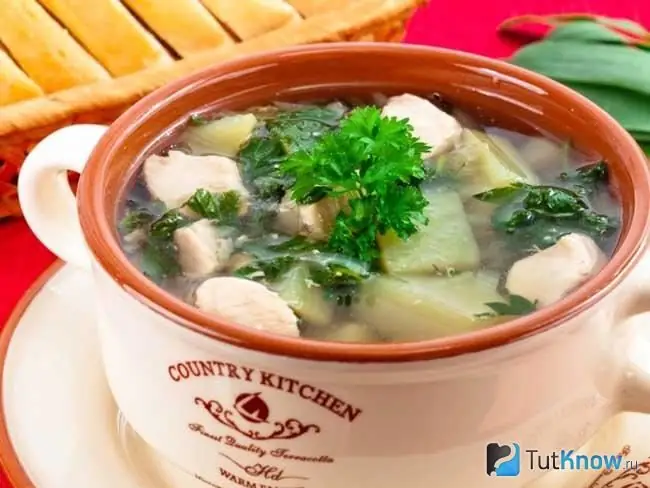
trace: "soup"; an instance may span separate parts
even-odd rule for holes
[[[419,341],[476,330],[504,322],[557,302],[598,272],[614,250],[620,225],[620,206],[610,190],[607,163],[579,152],[568,143],[539,133],[524,134],[485,124],[436,98],[407,94],[375,97],[371,104],[348,100],[306,104],[276,103],[238,113],[192,116],[164,150],[146,157],[126,195],[119,227],[123,250],[138,268],[167,291],[206,312],[238,324],[280,334],[322,340],[365,343]]]

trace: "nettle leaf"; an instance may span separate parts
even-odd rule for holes
[[[229,191],[218,194],[214,194],[204,189],[198,189],[185,204],[189,208],[200,216],[206,218],[218,220],[221,223],[231,222],[236,219],[241,205],[239,194],[234,191]]]
[[[171,237],[175,230],[189,224],[189,220],[177,209],[173,209],[166,212],[152,223],[149,229],[149,233],[152,237],[166,239]]]
[[[507,302],[491,302],[484,304],[493,310],[496,315],[507,316],[513,315],[518,316],[526,315],[537,310],[537,303],[531,301],[520,295],[513,294],[508,296]]]
[[[520,195],[525,187],[523,184],[514,184],[512,185],[493,189],[474,195],[475,198],[481,201],[492,203],[504,203],[513,200],[516,196]]]

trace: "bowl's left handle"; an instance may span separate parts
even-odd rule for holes
[[[67,171],[82,172],[92,151],[108,128],[100,125],[74,125],[60,129],[49,135],[36,145],[25,159],[18,178],[18,197],[25,220],[38,239],[51,251],[60,258],[69,263],[86,269],[90,269],[90,257],[79,221],[76,199],[68,182]]]

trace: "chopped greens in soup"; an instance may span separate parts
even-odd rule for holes
[[[492,326],[556,303],[599,271],[613,251],[619,231],[620,207],[609,191],[608,165],[603,161],[589,160],[566,143],[479,124],[463,112],[441,110],[439,101],[409,94],[380,99],[378,105],[348,104],[338,101],[321,104],[274,104],[240,113],[189,117],[187,125],[165,151],[148,156],[128,194],[120,229],[124,250],[143,273],[170,292],[202,310],[238,324],[275,333],[323,340],[367,343],[427,340]]]

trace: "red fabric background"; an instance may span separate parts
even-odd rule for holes
[[[409,28],[407,42],[432,45],[463,50],[495,57],[508,56],[515,46],[501,40],[495,34],[495,27],[503,20],[512,16],[531,13],[546,14],[565,12],[587,12],[632,19],[650,26],[650,2],[643,0],[497,0],[485,1],[433,0],[430,5],[424,8],[416,15]],[[39,243],[22,221],[12,221],[0,224],[0,325],[4,323],[15,304],[32,282],[54,261],[54,257]],[[7,479],[0,472],[0,488],[10,488]]]

